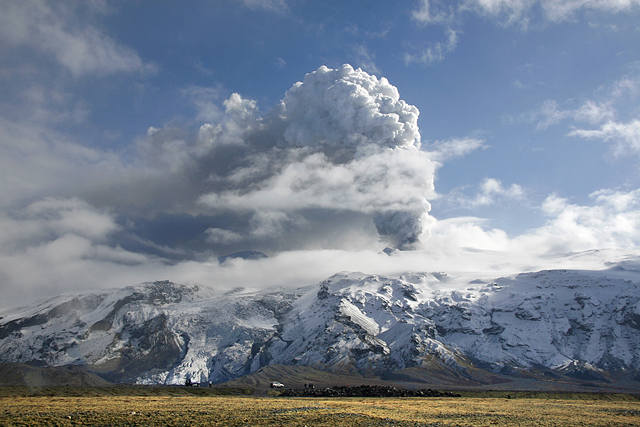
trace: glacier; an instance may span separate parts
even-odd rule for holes
[[[545,270],[489,279],[467,275],[454,277],[442,272],[406,273],[394,277],[341,271],[313,286],[296,289],[236,290],[224,294],[205,286],[190,286],[160,281],[104,291],[69,293],[23,307],[0,312],[0,363],[26,363],[41,366],[80,365],[110,381],[146,384],[183,384],[187,378],[197,382],[223,382],[252,374],[269,365],[307,366],[338,374],[395,379],[417,370],[444,372],[475,384],[497,381],[499,376],[577,378],[607,383],[619,378],[637,382],[640,357],[640,272],[631,264],[618,263],[605,270]]]

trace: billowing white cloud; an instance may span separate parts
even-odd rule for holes
[[[442,220],[434,220],[430,226],[431,235],[425,242],[425,246],[444,253],[458,252],[462,248],[467,248],[475,250],[506,251],[511,249],[511,240],[505,231],[498,229],[486,229],[485,225],[487,221],[481,218],[471,217],[458,217]]]
[[[467,247],[481,250],[504,251],[514,255],[528,253],[543,256],[608,248],[612,249],[629,250],[637,248],[640,243],[640,190],[625,192],[606,189],[592,193],[590,197],[595,202],[590,206],[572,204],[567,200],[555,194],[548,196],[539,208],[549,219],[544,225],[515,236],[510,236],[502,230],[493,228],[486,228],[487,221],[479,218],[461,217],[438,221],[433,219],[430,225],[431,236],[425,242],[425,246],[451,250],[458,248]]]
[[[418,110],[400,99],[397,89],[383,77],[379,79],[359,69],[355,70],[348,64],[334,70],[324,66],[313,72],[306,75],[304,80],[295,84],[276,108],[276,112],[282,119],[285,125],[284,139],[288,145],[298,147],[314,147],[325,146],[355,148],[371,146],[401,147],[420,146],[420,136],[417,124]]]
[[[640,190],[635,190],[627,193],[607,189],[592,193],[590,197],[596,202],[593,206],[583,206],[571,204],[555,195],[550,196],[543,205],[544,211],[552,217],[545,225],[541,227],[515,239],[515,244],[540,252],[555,253],[587,250],[601,248],[611,248],[628,249],[637,247],[640,241]]]
[[[227,118],[210,135],[207,147],[221,147],[235,134],[239,152],[232,154],[236,166],[229,170],[211,170],[210,180],[219,188],[199,197],[200,202],[216,211],[238,211],[270,218],[271,230],[280,217],[284,222],[291,221],[291,214],[306,210],[347,211],[375,216],[375,222],[381,236],[391,244],[402,247],[415,243],[422,232],[422,219],[430,209],[427,199],[433,196],[433,165],[428,155],[420,150],[420,135],[417,124],[418,110],[400,99],[397,89],[384,78],[380,79],[346,65],[336,69],[321,67],[291,88],[281,102],[263,118],[258,117],[255,103],[234,94],[225,104]],[[257,235],[255,226],[250,233]]]
[[[311,208],[316,208],[357,211],[371,214],[387,210],[426,213],[429,208],[427,197],[433,195],[433,168],[427,156],[415,148],[387,149],[375,153],[356,158],[344,164],[335,164],[323,153],[316,153],[306,156],[300,161],[286,165],[280,173],[249,190],[245,189],[232,190],[209,194],[200,198],[202,202],[214,208],[248,210],[275,210],[292,211]]]
[[[0,308],[30,301],[34,296],[47,297],[68,290],[113,287],[166,278],[181,283],[196,283],[210,285],[222,291],[242,285],[248,288],[282,286],[294,288],[315,283],[340,270],[366,271],[375,274],[400,274],[413,271],[445,271],[453,277],[466,274],[491,278],[522,271],[549,268],[604,268],[615,252],[605,251],[577,256],[580,252],[595,249],[634,249],[640,242],[640,190],[628,191],[602,190],[592,194],[593,206],[575,205],[556,195],[549,196],[541,207],[550,220],[544,225],[518,236],[510,236],[501,229],[487,228],[488,222],[479,218],[461,217],[444,220],[425,218],[432,235],[424,243],[425,249],[403,252],[388,256],[377,250],[318,250],[288,251],[257,261],[235,260],[220,266],[216,260],[186,261],[170,264],[156,258],[128,251],[108,243],[108,238],[119,229],[111,213],[91,207],[80,199],[48,199],[31,205],[17,216],[0,215],[0,275],[3,285],[3,301]],[[215,238],[233,238],[233,234],[221,229],[208,233]]]
[[[57,62],[76,76],[91,74],[103,75],[118,72],[155,72],[156,68],[153,64],[145,63],[133,49],[120,44],[87,22],[87,16],[82,16],[75,12],[76,4],[68,2],[34,1],[2,2],[0,6],[0,38],[8,45],[18,49],[31,48],[52,56]],[[96,1],[83,4],[89,9],[89,16],[106,12],[107,8],[105,2]]]

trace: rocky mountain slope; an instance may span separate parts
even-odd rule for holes
[[[208,288],[161,281],[102,292],[67,294],[33,305],[0,313],[0,362],[50,366],[79,365],[113,382],[183,384],[188,377],[195,381],[222,382],[256,372],[268,365],[306,366],[331,373],[420,382],[446,381],[458,384],[487,384],[503,382],[512,377],[562,381],[574,379],[599,383],[622,382],[635,389],[640,358],[640,272],[616,266],[606,271],[555,270],[526,273],[494,280],[459,280],[440,273],[416,273],[393,278],[359,273],[339,273],[316,285],[291,292],[280,289],[255,292],[240,290],[221,295]]]

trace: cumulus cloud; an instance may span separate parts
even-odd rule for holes
[[[273,108],[261,115],[257,102],[235,93],[223,100],[220,88],[189,87],[183,94],[193,99],[197,114],[190,127],[173,123],[148,128],[131,149],[134,159],[127,163],[115,154],[88,148],[44,126],[29,126],[0,119],[0,169],[2,205],[0,212],[0,278],[5,296],[18,299],[21,289],[39,289],[45,296],[72,289],[116,286],[166,278],[184,283],[206,283],[225,290],[243,284],[256,287],[274,285],[297,286],[316,282],[340,269],[392,274],[415,269],[454,267],[461,261],[461,247],[524,254],[591,249],[601,245],[626,249],[638,243],[638,193],[605,190],[592,194],[593,206],[579,206],[552,194],[540,208],[549,218],[544,226],[514,237],[478,218],[461,218],[438,221],[429,215],[429,200],[435,198],[434,173],[441,163],[484,147],[484,140],[469,137],[436,141],[423,146],[417,124],[418,110],[401,99],[397,89],[387,81],[346,65],[335,70],[323,66],[295,84]],[[492,206],[502,202],[527,200],[524,188],[486,177],[472,195],[454,201],[469,208]],[[604,102],[586,102],[566,117],[600,125],[615,117],[615,110]],[[241,260],[221,267],[216,256],[247,249],[262,250],[271,257],[249,265]],[[412,250],[389,256],[379,254],[383,245]],[[633,85],[621,82],[619,91],[630,91]],[[494,266],[499,256],[489,259]]]
[[[183,90],[183,94],[187,97],[196,108],[197,114],[194,120],[201,122],[218,122],[222,117],[223,112],[219,106],[220,93],[221,89],[219,88],[204,87],[198,86],[191,86],[188,88]]]
[[[120,44],[89,23],[93,15],[106,13],[107,9],[105,3],[99,1],[86,3],[88,12],[83,15],[76,10],[76,4],[67,2],[30,1],[26,2],[3,2],[0,6],[0,37],[9,46],[21,49],[30,48],[51,56],[62,66],[76,76],[91,74],[103,75],[118,72],[156,72],[156,66],[143,61],[133,49]]]
[[[475,250],[504,251],[511,249],[511,240],[505,231],[493,228],[487,228],[485,219],[474,217],[457,217],[448,219],[438,220],[434,219],[430,225],[431,235],[427,241],[427,245],[445,253],[454,253],[463,248]],[[470,260],[474,257],[469,256]]]
[[[591,206],[583,206],[572,204],[554,194],[545,200],[542,210],[552,218],[543,226],[516,239],[516,244],[542,252],[557,253],[573,251],[580,251],[599,248],[615,248],[626,249],[635,248],[640,242],[640,209],[640,190],[624,192],[605,189],[593,193],[589,196],[596,202]]]
[[[573,204],[556,194],[549,195],[538,208],[548,218],[547,222],[538,228],[531,229],[515,236],[510,236],[502,230],[487,227],[487,221],[480,218],[468,217],[460,217],[443,220],[430,219],[431,236],[426,243],[430,247],[434,246],[446,251],[466,247],[480,250],[501,251],[506,252],[517,257],[521,254],[553,255],[607,248],[623,250],[635,249],[640,242],[640,190],[626,192],[606,189],[591,193],[592,205]]]

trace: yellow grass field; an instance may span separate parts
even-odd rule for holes
[[[5,426],[310,426],[599,426],[640,426],[640,401],[593,399],[571,400],[519,398],[515,399],[466,397],[456,398],[293,398],[234,396],[160,396],[96,396],[86,397],[60,396],[0,397],[0,425]]]

